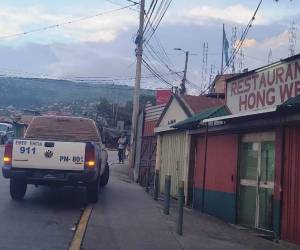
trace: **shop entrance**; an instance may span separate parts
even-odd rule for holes
[[[238,223],[247,226],[272,231],[273,229],[272,217],[273,213],[274,174],[275,172],[275,149],[274,145],[275,137],[275,133],[262,133],[258,134],[250,134],[243,137],[240,144],[240,161],[239,168],[240,174],[238,206]]]

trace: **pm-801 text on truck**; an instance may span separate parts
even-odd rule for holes
[[[31,121],[23,139],[15,139],[7,143],[5,147],[4,160],[4,165],[2,169],[4,178],[10,178],[10,192],[12,199],[18,200],[23,198],[26,192],[27,184],[55,186],[86,186],[86,197],[89,202],[98,202],[99,188],[107,184],[109,177],[109,167],[107,161],[107,153],[102,143],[100,134],[94,121],[86,118],[55,116],[40,116],[35,118]]]

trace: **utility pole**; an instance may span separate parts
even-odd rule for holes
[[[181,94],[185,94],[186,92],[186,80],[187,70],[189,55],[189,51],[185,51],[185,64],[184,73],[181,85],[180,92]]]
[[[129,166],[130,168],[134,168],[136,151],[136,143],[138,119],[139,107],[140,92],[141,72],[142,61],[143,47],[144,18],[145,8],[145,0],[141,0],[140,3],[139,27],[139,29],[137,37],[135,41],[136,45],[136,56],[137,60],[136,67],[136,73],[134,90],[133,107],[132,119],[131,132],[131,150]]]

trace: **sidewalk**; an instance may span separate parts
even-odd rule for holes
[[[158,204],[154,203],[150,196],[147,196],[141,187],[131,182],[128,177],[128,170],[127,166],[121,165],[113,165],[111,177],[108,186],[101,191],[99,202],[94,207],[88,226],[83,244],[83,249],[89,250],[100,249],[107,249],[112,250],[116,249],[141,250],[153,250],[151,249],[171,250],[182,249],[169,229],[164,217],[157,208]]]
[[[300,249],[300,247],[281,241],[278,243],[269,239],[264,239],[264,234],[236,225],[232,225],[224,222],[210,215],[201,213],[200,211],[187,208],[184,208],[183,236],[174,235],[184,249],[220,249],[224,250],[229,249],[270,249],[274,250],[293,249]],[[169,228],[172,232],[176,232],[177,222],[177,201],[173,200],[171,201],[170,216],[165,216],[165,218],[169,224]],[[158,202],[160,205],[161,213],[163,209],[163,201],[161,196]]]
[[[254,232],[247,230],[238,229],[238,227],[227,224],[213,217],[206,215],[194,210],[184,209],[184,219],[183,236],[176,235],[176,223],[177,213],[176,202],[173,201],[171,208],[170,215],[167,216],[162,213],[162,201],[154,202],[151,196],[146,194],[143,188],[129,180],[127,166],[116,164],[112,166],[112,173],[110,181],[107,187],[102,190],[99,201],[95,206],[88,225],[83,245],[83,249],[89,250],[98,249],[126,249],[131,250],[182,249],[272,249],[300,249],[294,246],[283,243],[279,244],[256,236]]]

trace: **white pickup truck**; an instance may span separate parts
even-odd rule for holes
[[[98,202],[99,188],[108,184],[109,176],[109,166],[107,162],[108,155],[102,143],[100,134],[93,120],[83,118],[55,116],[41,116],[33,118],[25,134],[24,138],[11,140],[5,145],[4,164],[2,170],[4,178],[10,178],[10,192],[12,199],[18,200],[23,199],[27,188],[27,184],[57,186],[86,186],[86,195],[88,202]]]

